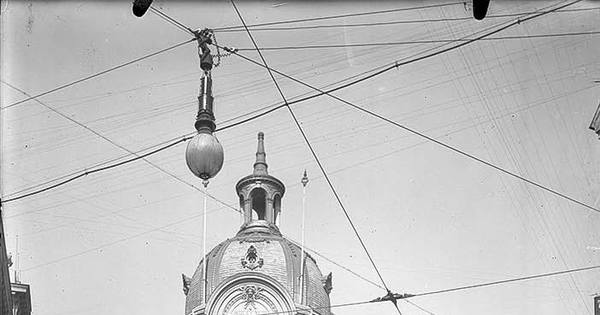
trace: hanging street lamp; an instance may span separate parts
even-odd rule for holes
[[[198,98],[199,108],[194,127],[195,126],[197,133],[189,142],[186,149],[186,163],[191,172],[196,176],[202,179],[205,186],[208,184],[208,180],[216,176],[223,166],[224,156],[223,147],[213,133],[216,127],[213,106],[212,83],[211,72],[213,65],[213,59],[207,44],[211,44],[212,33],[210,30],[206,29],[202,31],[195,32],[199,44],[200,64],[203,74],[201,79],[200,94]]]

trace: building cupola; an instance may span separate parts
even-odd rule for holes
[[[304,247],[285,238],[281,233],[278,226],[282,210],[281,200],[286,188],[282,182],[268,173],[263,132],[258,134],[258,145],[252,173],[240,180],[236,185],[236,189],[244,219],[241,227],[235,236],[222,242],[204,255],[192,277],[182,276],[183,289],[186,296],[185,315],[229,315],[250,314],[331,315],[329,294],[332,288],[331,275],[323,276],[314,258],[304,251]]]
[[[236,186],[237,195],[239,195],[240,207],[243,214],[244,222],[238,234],[259,233],[267,233],[281,235],[277,226],[281,213],[281,199],[285,191],[285,187],[283,183],[275,177],[268,174],[268,166],[266,160],[266,155],[264,145],[264,133],[258,132],[258,143],[256,155],[256,160],[253,167],[253,173],[241,179]]]

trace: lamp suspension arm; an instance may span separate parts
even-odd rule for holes
[[[206,28],[201,30],[192,31],[198,43],[198,52],[200,59],[200,66],[203,71],[205,75],[209,75],[214,65],[213,58],[210,50],[208,46],[209,45],[213,44],[214,32],[210,29]]]
[[[198,113],[196,118],[195,127],[199,133],[213,133],[216,128],[213,106],[212,83],[211,71],[214,65],[213,57],[209,48],[208,45],[212,44],[214,35],[212,30],[207,28],[202,30],[192,31],[198,43],[198,54],[200,61],[200,67],[203,71],[198,99]]]

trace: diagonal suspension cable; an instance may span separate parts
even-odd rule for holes
[[[484,286],[482,285],[478,285],[474,286],[471,286],[459,288],[452,289],[450,290],[438,291],[427,293],[429,294],[433,294],[447,292],[455,291],[459,290],[466,289],[470,288]],[[501,283],[506,283],[504,282],[495,282],[497,283],[487,284],[488,285],[498,284]],[[521,278],[521,280],[524,279],[529,279],[533,277],[524,277],[526,278]],[[564,272],[561,272],[557,273],[552,273],[555,274],[566,273]],[[427,295],[425,294],[420,294],[423,295]],[[513,280],[515,281],[519,280],[517,279],[518,280]]]
[[[85,77],[62,85],[47,91],[37,94],[28,97],[20,101],[18,101],[1,108],[3,110],[19,105],[23,103],[39,97],[47,95],[63,89],[94,78],[110,72],[124,67],[140,61],[157,55],[174,49],[184,45],[192,42],[197,39],[193,38],[174,45],[132,60]]]
[[[477,288],[500,285],[503,284],[528,280],[547,277],[572,273],[597,269],[600,269],[600,265],[595,266],[585,267],[546,273],[501,280],[477,284],[445,289],[425,292],[416,294],[410,297],[418,297],[422,296],[435,295],[445,293],[467,290]]]
[[[4,199],[0,198],[4,202],[8,202],[22,198],[27,196],[16,198],[10,197],[60,180],[68,178],[65,182],[55,186],[60,186],[75,179],[70,177],[79,178],[87,174],[95,173],[98,168],[102,168],[100,171],[106,170],[133,162],[140,159],[140,157],[135,157],[125,161],[118,162],[131,155],[136,155],[141,154],[145,157],[155,154],[161,151],[172,147],[181,142],[189,141],[196,132],[194,131],[141,149],[134,152],[134,154],[125,154],[112,159],[101,162],[81,170],[72,172],[34,185],[2,196]],[[223,131],[262,117],[278,109],[276,103],[269,106],[243,114],[237,116],[223,121],[220,123],[234,122],[217,128],[215,131]],[[235,121],[238,119],[258,112],[258,114],[253,115],[246,119]],[[44,189],[28,195],[34,195],[48,189]],[[148,153],[142,153],[149,150],[153,150]]]
[[[67,260],[71,259],[112,246],[122,243],[141,236],[147,235],[154,232],[161,231],[164,229],[183,223],[188,222],[192,219],[202,217],[205,213],[201,213],[190,216],[156,227],[137,233],[121,238],[87,249],[81,251],[70,255],[65,256],[52,260],[36,265],[24,269],[21,271],[28,271],[40,268],[46,266],[51,265]],[[209,211],[206,213],[212,213],[218,211],[224,207],[224,206]]]
[[[593,211],[600,213],[600,209],[588,204],[541,184],[475,156],[422,133],[369,110],[347,101],[330,93],[341,87],[334,88],[326,91],[313,86],[279,71],[271,68],[226,47],[221,47],[246,60],[259,66],[267,68],[271,71],[283,76],[293,81],[320,92],[307,98],[317,97],[315,95],[327,95],[337,100],[358,110],[368,114],[430,141],[466,157],[488,166],[506,174],[528,183],[541,189]],[[521,19],[517,20],[504,26],[462,43],[417,58],[402,62],[396,62],[374,73],[341,86],[344,87],[350,84],[355,84],[359,82],[382,74],[390,70],[395,69],[401,66],[435,56],[439,54],[453,50],[501,31],[513,26],[571,5],[581,1],[577,0],[549,10]],[[285,104],[281,106],[289,106],[289,104]]]
[[[3,198],[7,202],[21,198],[12,198],[11,196],[27,191],[67,178],[75,176],[82,177],[78,175],[88,175],[83,173],[87,173],[89,169],[99,168],[113,162],[116,162],[123,158],[128,157],[125,155],[96,164],[89,168],[79,171],[72,172],[58,177],[9,194]],[[285,103],[280,103],[264,107],[260,109],[249,112],[227,120],[224,122],[232,121],[252,113],[259,112],[259,113],[248,118],[219,128],[215,131],[222,131],[248,122],[259,118],[285,107]],[[160,13],[156,15],[183,31],[187,33],[196,34],[187,27],[181,23],[157,9],[153,9]],[[177,141],[181,138],[188,138],[195,133],[192,132],[139,150],[134,153],[139,153],[156,148],[162,145],[170,147],[168,143]],[[307,92],[296,96],[293,101],[288,102],[290,105],[306,101],[324,95],[321,93],[311,95]],[[383,68],[386,66],[381,66],[343,79],[323,87],[334,86],[335,84],[345,82]],[[347,84],[328,90],[330,92],[349,87],[362,81],[359,78],[358,80],[347,82]],[[427,49],[419,53],[415,54],[400,60],[409,60],[419,55],[445,46],[445,44],[437,47]],[[115,167],[137,160],[137,158],[133,158],[123,163],[116,163]],[[29,195],[34,195],[47,189],[43,188]],[[213,44],[218,48],[222,48],[215,42]],[[59,183],[51,188],[59,186],[65,183]],[[152,154],[159,152],[161,150],[155,150]],[[102,170],[106,170],[113,167],[109,167]],[[226,50],[228,47],[221,47]],[[266,110],[261,113],[260,110]],[[66,182],[71,181],[68,178]],[[188,139],[182,140],[187,141]]]
[[[344,48],[353,47],[364,47],[387,46],[412,45],[417,44],[449,43],[452,43],[471,40],[473,38],[461,38],[457,39],[447,39],[425,40],[404,41],[388,42],[355,43],[341,44],[324,44],[316,45],[294,46],[261,47],[261,51],[299,50],[308,49]],[[595,35],[600,34],[600,31],[591,31],[587,32],[580,32],[558,33],[524,35],[507,36],[486,38],[479,39],[485,41],[508,40],[532,38],[547,38],[573,36],[578,36]],[[246,47],[241,48],[236,48],[237,51],[253,51],[255,48]]]
[[[330,259],[321,254],[315,250],[307,247],[306,248],[306,244],[303,248],[309,251],[323,259],[352,274],[361,279],[379,288],[384,289],[385,289],[383,286],[359,274],[345,266]],[[294,240],[289,237],[284,235],[283,237],[290,242],[293,243],[298,246],[301,246],[300,242]]]
[[[433,23],[442,22],[468,21],[473,19],[472,15],[467,17],[438,18],[430,19],[406,20],[400,20],[380,22],[354,23],[326,24],[303,26],[279,27],[249,27],[253,32],[260,31],[286,31],[301,30],[316,29],[339,28],[366,27],[381,26],[385,26],[403,24]],[[497,18],[512,17],[520,16],[537,13],[534,11],[530,11],[526,12],[519,12],[503,14],[490,15],[486,15],[485,19],[488,20]],[[600,7],[587,7],[589,8],[568,9],[555,11],[555,13],[568,13],[577,12],[598,10]],[[235,29],[217,29],[215,30],[222,33],[227,32],[244,32],[244,28],[237,28]],[[265,50],[262,46],[261,49]]]
[[[37,97],[32,97],[34,101],[60,116],[81,127],[98,137],[104,140],[114,146],[136,157],[134,160],[141,159],[152,167],[182,183],[198,191],[223,205],[230,207],[232,207],[210,194],[209,193],[186,181],[156,164],[146,159],[146,156],[157,153],[187,140],[191,137],[185,137],[175,142],[156,150],[154,150],[144,155],[140,155],[121,145],[82,123],[74,119],[39,100]],[[45,188],[40,190],[5,200],[0,200],[2,204],[4,203],[20,199],[49,190],[55,188],[82,177],[90,174],[94,172],[98,172],[107,169],[106,167],[91,171],[87,171],[62,182]],[[21,93],[28,97],[31,97],[31,95],[19,88],[1,79],[1,82]],[[125,162],[117,163],[117,165],[121,165],[128,161],[123,161]]]
[[[527,276],[507,279],[465,286],[457,287],[434,291],[425,292],[417,294],[397,296],[396,298],[402,300],[407,300],[416,297],[432,295],[473,289],[478,288],[493,286],[510,283],[525,281],[567,274],[592,270],[596,269],[600,269],[600,265],[592,266],[558,271]],[[313,310],[335,308],[363,305],[387,301],[389,299],[381,298],[371,300],[361,301],[338,304],[322,307],[314,307]],[[291,314],[293,312],[287,311],[283,311],[279,312],[265,313],[261,315]]]
[[[392,9],[376,11],[354,13],[319,17],[299,19],[279,21],[270,22],[255,24],[247,25],[248,28],[263,26],[276,25],[307,22],[325,20],[360,16],[364,16],[388,13],[406,11],[425,9],[443,7],[463,4],[465,2],[459,1],[461,2],[457,2],[438,4],[428,5],[413,7]],[[240,31],[245,31],[245,25],[237,25],[239,26],[234,26],[215,28],[212,30],[219,31],[232,30],[236,29]]]
[[[129,155],[124,155],[100,163],[80,171],[75,171],[41,183],[11,193],[4,196],[4,202],[9,202],[33,195],[58,187],[75,179],[83,177],[88,174],[95,173],[88,171],[102,168],[98,171],[106,170],[133,162],[140,158],[134,158],[121,162],[117,162]],[[286,106],[284,103],[276,103],[224,121],[225,122],[233,121],[238,118],[257,112],[259,113],[245,119],[217,128],[216,131],[221,131],[238,126],[267,115]],[[191,132],[151,146],[142,149],[135,152],[137,154],[144,152],[148,150],[154,151],[143,156],[148,156],[154,154],[171,147],[180,142],[184,142],[190,139],[195,132]],[[322,88],[344,82],[348,81],[344,86],[339,86],[334,89],[327,90],[331,92],[341,89],[346,88],[362,81],[361,80],[349,81],[350,80],[385,67],[376,67],[376,68],[339,80]],[[324,95],[324,93],[319,93],[311,95],[307,92],[296,96],[293,100],[288,102],[289,105],[296,104]],[[64,181],[48,188],[42,188],[26,195],[27,196],[10,197],[63,179]],[[415,54],[410,57],[401,59],[410,61],[410,58],[418,56],[420,54]],[[435,49],[426,49],[422,54]],[[158,15],[162,18],[166,20],[166,16]],[[226,50],[228,47],[217,46]],[[165,145],[162,149],[158,147]],[[439,48],[445,45],[442,45],[435,48]],[[174,20],[171,16],[169,19]]]
[[[42,193],[54,189],[91,174],[105,171],[128,164],[155,154],[173,147],[183,142],[190,140],[196,132],[192,132],[181,136],[177,137],[171,139],[134,152],[129,152],[125,155],[103,162],[97,164],[88,169],[74,172],[64,175],[58,177],[12,193],[7,194],[8,197],[4,196],[0,199],[0,204],[8,203]],[[284,107],[282,106],[277,106],[249,117],[249,118],[234,122],[217,128],[215,131],[223,131],[262,117],[270,113]],[[56,181],[61,179],[61,181],[39,189],[18,195],[18,194]],[[134,157],[121,161],[118,160],[133,155]],[[223,203],[211,196],[211,199],[223,204]],[[151,149],[153,150],[145,153],[141,153]],[[239,209],[231,208],[234,210],[239,212]]]
[[[569,196],[565,194],[534,181],[475,156],[429,136],[409,127],[405,126],[386,117],[352,103],[334,95],[330,91],[326,91],[313,86],[279,71],[275,69],[271,69],[272,71],[285,77],[293,81],[318,91],[320,95],[327,95],[348,105],[358,110],[368,114],[423,138],[446,148],[459,154],[467,157],[497,170],[501,172],[526,182],[548,192],[593,211],[600,213],[600,209]],[[236,55],[262,67],[263,65],[239,53],[233,53]],[[402,65],[407,63],[397,64]]]
[[[254,38],[248,28],[240,12],[235,4],[234,0],[230,0],[230,1],[238,16],[245,28],[265,67],[275,86],[282,98],[289,112],[309,149],[335,197],[338,203],[354,232],[369,260],[377,274],[388,295],[392,294],[373,259],[357,229],[339,196],[328,175],[319,159],[306,134],[292,109],[291,108],[282,90],[267,63]],[[400,315],[402,314],[395,300],[392,302]]]
[[[193,30],[183,24],[172,18],[166,14],[152,6],[150,6],[150,10],[154,13],[168,22],[172,24],[176,27],[182,30],[187,33],[194,35],[194,34]]]
[[[3,202],[8,202],[30,196],[65,184],[73,180],[98,171],[106,170],[132,162],[140,158],[134,158],[121,162],[116,161],[126,156],[122,156],[96,165],[102,169],[93,169],[92,171],[84,170],[80,172],[74,172],[32,187],[28,188],[12,193],[13,195],[51,182],[72,176],[76,178],[69,178],[62,182],[40,190],[29,193],[24,196],[20,196],[3,200]],[[317,90],[320,92],[315,94],[288,102],[289,106],[290,105],[302,102],[324,95],[332,96],[329,93],[345,88],[364,81],[364,78],[357,79],[349,82],[341,86],[327,90],[317,89],[305,83],[279,71],[272,69],[275,72],[289,79]],[[264,107],[270,109],[235,123],[218,128],[217,131],[223,130],[243,124],[266,115],[281,108],[285,107],[285,104]],[[181,136],[182,140],[178,140],[178,138],[174,138],[138,151],[135,153],[139,153],[159,146],[165,144],[165,147],[159,148],[143,156],[147,156],[161,151],[183,141],[187,141],[190,134]],[[422,57],[413,59],[409,59],[400,63],[395,63],[397,66],[409,64],[423,59]],[[263,67],[263,65],[240,54],[236,54],[240,57]],[[431,57],[440,53],[439,51],[424,57]],[[111,162],[117,163],[112,164],[105,167],[101,167]],[[345,78],[339,82],[347,81],[349,78]],[[374,69],[382,69],[386,67],[378,67]],[[227,47],[218,46],[226,50]],[[176,143],[167,143],[171,141],[176,141]],[[350,78],[358,77],[355,75]],[[599,210],[595,208],[591,210]],[[367,73],[372,71],[367,71]]]

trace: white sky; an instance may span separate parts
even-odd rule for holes
[[[387,282],[395,292],[416,293],[513,277],[600,264],[600,214],[559,198],[327,98],[321,97],[293,106]],[[598,35],[483,41],[393,71],[336,93],[341,97],[594,206],[600,207],[600,142],[588,126],[598,103],[598,85],[592,81],[600,79],[600,40]],[[89,176],[50,191],[3,206],[8,250],[14,253],[18,234],[21,280],[31,285],[34,314],[183,314],[184,304],[180,273],[192,274],[201,257],[203,195],[145,162],[141,161]],[[140,19],[131,15],[131,2],[48,2],[2,1],[2,79],[32,95],[189,39],[187,35],[150,13]],[[134,152],[193,131],[200,72],[194,43],[40,98],[42,102]],[[230,204],[236,205],[235,182],[252,171],[257,131],[264,131],[270,172],[288,185],[283,201],[282,232],[295,240],[300,240],[301,174],[306,167],[309,177],[306,246],[374,281],[378,279],[286,110],[280,110],[263,118],[217,134],[225,149],[225,167],[209,186],[212,194]],[[124,151],[33,101],[2,110],[2,196],[123,155]],[[419,298],[411,300],[435,314],[592,314],[592,294],[600,292],[600,271],[590,272]],[[260,46],[267,47],[445,39],[459,38],[513,18],[359,27],[253,32]],[[440,44],[270,51],[263,53],[272,67],[319,87],[426,50]],[[213,72],[217,123],[281,101],[265,70],[231,55]],[[237,4],[248,24],[433,4],[445,2],[301,2],[262,1]],[[166,13],[195,28],[214,28],[240,24],[229,2],[182,1],[154,1]],[[600,10],[553,13],[511,28],[495,36],[510,36],[600,31]],[[333,270],[332,304],[369,300],[386,293],[317,256],[323,274]],[[314,22],[301,25],[365,23],[404,20],[468,17],[472,14],[461,5]],[[238,214],[211,201],[207,244],[211,247],[234,235],[240,224]],[[201,186],[184,164],[184,143],[147,159],[187,182]],[[492,1],[488,15],[526,12],[558,3],[550,1]],[[396,314],[390,304],[337,308],[336,314]],[[216,33],[219,44],[247,49],[252,45],[245,33]],[[279,77],[284,93],[291,97],[311,90]],[[2,83],[2,107],[25,97]],[[425,314],[421,310],[401,302],[404,314]],[[599,2],[584,1],[571,8],[599,7]],[[247,56],[258,60],[256,53],[244,51]]]

